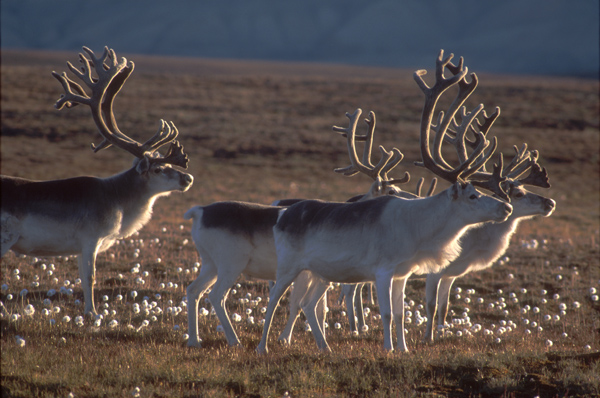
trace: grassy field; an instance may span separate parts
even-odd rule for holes
[[[383,349],[383,336],[377,305],[369,305],[368,332],[354,337],[349,331],[345,309],[337,303],[339,286],[330,293],[327,338],[334,353],[320,354],[302,319],[297,323],[291,347],[279,346],[274,340],[285,324],[287,308],[278,308],[268,356],[256,354],[269,289],[264,281],[241,279],[228,298],[228,312],[240,314],[242,320],[234,324],[244,347],[229,348],[215,315],[200,316],[201,349],[186,347],[187,319],[185,288],[195,278],[201,265],[182,213],[194,205],[234,199],[268,204],[277,198],[296,197],[342,200],[367,190],[371,181],[362,176],[348,178],[332,173],[333,168],[348,165],[345,143],[330,127],[346,124],[345,112],[374,110],[378,117],[376,144],[399,148],[406,156],[396,173],[411,172],[412,179],[405,188],[412,191],[418,177],[432,177],[412,164],[418,158],[418,127],[423,98],[409,70],[145,57],[118,53],[136,61],[136,70],[116,101],[116,117],[122,130],[142,142],[156,131],[159,119],[174,120],[190,161],[189,171],[196,179],[189,192],[158,200],[152,221],[138,233],[97,257],[96,306],[104,311],[101,321],[84,316],[76,259],[19,257],[10,251],[1,261],[1,397],[99,397],[290,396],[527,397],[598,396],[600,392],[600,151],[598,81],[479,74],[480,86],[469,101],[469,109],[481,102],[489,109],[499,106],[503,112],[490,132],[499,138],[499,150],[512,157],[512,146],[526,142],[541,153],[540,163],[547,168],[553,188],[535,191],[557,200],[557,209],[551,217],[522,222],[503,261],[488,270],[457,279],[452,290],[450,332],[431,346],[422,344],[425,289],[424,277],[410,277],[406,297],[413,320],[406,324],[409,352],[387,354]],[[65,70],[65,60],[77,61],[76,54],[2,52],[1,84],[1,173],[35,179],[51,179],[82,175],[108,176],[130,167],[132,156],[113,148],[93,154],[88,144],[101,142],[86,108],[57,111],[51,108],[63,90],[49,72]],[[436,54],[432,54],[431,64],[421,66],[431,72]]]

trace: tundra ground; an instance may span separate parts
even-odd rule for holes
[[[540,164],[548,169],[552,188],[534,191],[556,199],[557,209],[552,216],[523,222],[503,260],[490,269],[457,280],[452,290],[450,328],[433,346],[420,344],[424,331],[424,277],[412,277],[406,289],[411,322],[406,325],[410,353],[385,354],[377,305],[368,305],[368,331],[356,337],[349,333],[344,308],[337,304],[338,288],[330,292],[327,336],[333,354],[319,353],[302,320],[298,321],[291,347],[272,344],[270,353],[261,357],[254,352],[260,338],[269,287],[262,281],[241,279],[228,298],[229,313],[241,316],[235,325],[244,347],[229,348],[207,301],[200,326],[203,348],[191,349],[186,346],[187,325],[185,288],[195,277],[201,264],[190,236],[190,224],[181,217],[190,206],[224,200],[238,200],[267,203],[279,198],[299,197],[341,201],[367,190],[371,182],[363,176],[346,178],[331,171],[348,164],[345,140],[330,129],[347,123],[344,113],[360,108],[377,112],[376,145],[399,148],[406,156],[395,173],[411,172],[412,179],[405,188],[412,191],[419,176],[431,180],[431,174],[412,165],[418,158],[418,129],[423,97],[408,70],[148,57],[117,53],[136,61],[136,70],[114,103],[119,128],[141,142],[156,132],[160,118],[176,122],[196,181],[190,191],[157,200],[152,221],[135,236],[121,242],[98,257],[96,297],[105,317],[99,321],[84,316],[75,258],[25,258],[10,253],[2,259],[1,376],[2,396],[257,396],[474,396],[597,396],[600,392],[600,198],[598,81],[479,74],[480,84],[468,103],[470,109],[483,102],[490,111],[498,105],[503,111],[490,132],[499,138],[499,150],[509,157],[523,142],[540,151]],[[132,157],[115,147],[93,154],[88,145],[101,142],[87,109],[81,106],[58,112],[52,106],[63,90],[49,72],[65,70],[65,60],[77,61],[75,54],[2,51],[1,174],[37,179],[55,179],[87,174],[105,177],[130,167]],[[271,340],[283,329],[287,308],[278,308]],[[421,66],[433,73],[435,55],[430,65]]]

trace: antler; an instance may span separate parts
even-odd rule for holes
[[[189,160],[187,154],[184,153],[183,148],[179,141],[172,139],[166,155],[163,157],[156,157],[151,159],[152,162],[158,164],[168,164],[177,165],[184,168],[187,168]],[[173,122],[166,123],[164,120],[161,120],[161,127],[155,136],[159,135],[162,136],[172,136],[176,137],[178,135],[178,131]]]
[[[550,188],[549,177],[546,169],[538,164],[537,161],[539,154],[536,150],[530,152],[531,159],[531,163],[530,174],[526,177],[517,181],[523,183],[521,184],[536,186],[544,188]]]
[[[517,181],[525,185],[530,185],[545,188],[549,188],[550,186],[548,174],[546,169],[540,166],[537,162],[539,154],[537,150],[527,151],[527,145],[525,142],[520,150],[515,146],[514,147],[516,154],[510,164],[504,169],[504,173],[509,180]],[[518,178],[527,172],[530,173],[525,177],[520,179]]]
[[[527,145],[525,142],[520,149],[514,145],[515,155],[509,164],[503,167],[503,155],[499,155],[498,163],[494,165],[493,173],[486,173],[484,164],[481,170],[471,175],[470,181],[477,186],[491,191],[507,199],[506,190],[498,191],[498,187],[506,181],[518,181],[523,184],[537,186],[546,188],[550,187],[547,171],[537,164],[538,151],[527,151]],[[459,160],[463,163],[467,158],[467,145],[473,149],[478,146],[482,136],[486,136],[494,122],[500,114],[500,108],[496,108],[493,114],[488,117],[483,109],[482,113],[485,123],[480,123],[476,116],[466,112],[464,105],[461,109],[462,122],[460,126],[453,120],[454,131],[448,130],[444,140],[455,146]],[[467,131],[472,131],[475,136],[475,141],[469,141],[466,137]],[[472,124],[474,120],[477,124],[478,128],[482,135],[478,134]],[[529,170],[529,175],[523,179],[517,179]]]
[[[414,78],[425,95],[425,102],[421,119],[420,144],[421,148],[422,162],[415,162],[420,166],[424,166],[440,177],[451,182],[471,180],[496,151],[497,141],[495,136],[490,143],[485,136],[499,114],[499,108],[488,118],[481,104],[468,113],[462,105],[478,86],[477,75],[470,73],[471,81],[467,83],[466,76],[468,71],[461,56],[458,66],[451,63],[453,53],[444,59],[442,49],[436,62],[436,80],[434,85],[430,88],[422,78],[428,72],[420,69],[414,73]],[[493,174],[477,175],[485,181],[473,181],[473,183],[487,188],[505,199],[509,198],[499,185],[506,179],[501,175],[502,166],[496,163]],[[458,93],[445,115],[443,111],[439,113],[436,124],[432,123],[437,102],[443,93],[449,88],[458,85]],[[449,141],[454,144],[457,149],[459,165],[455,167],[451,167],[442,156],[441,148],[444,141]],[[430,146],[430,133],[432,129],[435,133],[433,155]],[[475,141],[467,141],[466,134],[470,131],[475,135]],[[456,123],[456,114],[460,109],[462,117],[460,125]],[[477,119],[478,114],[482,114],[485,120],[481,125]],[[443,76],[446,68],[451,72],[452,76],[447,78]],[[473,150],[469,155],[465,145],[470,146]]]
[[[348,167],[334,169],[334,171],[349,176],[355,175],[360,172],[370,177],[374,180],[380,179],[383,185],[391,185],[405,183],[410,180],[410,176],[407,171],[402,179],[389,179],[387,174],[400,163],[404,156],[397,148],[393,148],[391,152],[386,151],[383,146],[378,146],[381,153],[381,158],[377,165],[373,165],[371,161],[371,157],[373,138],[376,122],[375,113],[371,111],[368,118],[365,121],[369,127],[366,135],[362,136],[356,134],[356,127],[362,111],[359,107],[353,114],[345,113],[349,120],[349,126],[345,128],[334,126],[333,130],[341,134],[347,138],[348,151],[351,163]],[[356,141],[365,141],[365,146],[363,152],[363,158],[362,163],[358,158],[356,150]]]
[[[134,69],[134,63],[123,58],[118,62],[114,50],[105,47],[103,55],[98,59],[88,47],[83,47],[83,51],[88,55],[89,59],[83,54],[79,53],[79,60],[83,65],[80,70],[67,61],[68,68],[91,90],[91,96],[77,83],[68,77],[65,71],[61,74],[52,71],[53,76],[61,83],[65,91],[60,97],[54,107],[60,110],[64,107],[70,108],[79,104],[89,105],[93,119],[104,140],[98,145],[92,144],[92,149],[96,152],[114,145],[127,151],[139,158],[143,158],[146,154],[155,152],[158,148],[166,144],[171,143],[168,153],[165,157],[151,157],[151,163],[167,163],[187,168],[188,159],[180,143],[176,140],[178,131],[172,122],[166,123],[163,119],[157,133],[143,144],[139,143],[120,131],[115,120],[113,109],[113,103],[116,96]],[[96,77],[91,74],[95,71]]]
[[[549,189],[550,185],[548,175],[546,169],[540,166],[537,161],[539,155],[537,151],[528,151],[526,142],[520,149],[514,145],[515,155],[509,164],[503,167],[503,158],[501,153],[499,156],[499,162],[494,166],[494,170],[492,174],[483,172],[474,174],[472,183],[484,189],[493,190],[499,183],[502,184],[506,181],[511,182],[518,182],[525,185],[531,185]],[[526,177],[519,179],[523,174],[530,172]],[[474,180],[477,178],[483,178],[483,180]]]
[[[420,198],[421,194],[422,187],[423,185],[425,180],[422,176],[417,183],[415,191],[415,195]],[[432,195],[437,185],[437,178],[433,178],[430,184],[429,190],[427,192],[426,197],[428,197]]]

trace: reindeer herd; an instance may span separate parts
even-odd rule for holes
[[[478,77],[460,62],[456,65],[441,51],[436,61],[435,82],[431,87],[424,81],[425,69],[414,72],[414,79],[425,96],[420,126],[420,165],[451,185],[435,195],[436,177],[427,194],[421,196],[422,179],[415,194],[399,188],[410,179],[408,171],[402,179],[390,179],[387,174],[404,159],[400,150],[379,147],[380,160],[374,165],[371,158],[376,119],[373,111],[365,121],[368,127],[364,136],[356,133],[362,110],[347,115],[349,127],[334,127],[346,140],[351,165],[334,171],[349,176],[362,172],[374,180],[366,194],[343,202],[291,199],[279,200],[270,205],[231,201],[192,207],[183,216],[193,221],[191,234],[203,264],[197,278],[187,288],[189,346],[200,347],[198,313],[201,297],[206,291],[230,345],[241,345],[225,308],[228,293],[241,275],[275,282],[271,289],[262,337],[256,351],[267,353],[270,327],[281,298],[293,282],[288,323],[278,339],[289,344],[300,308],[304,313],[319,349],[329,351],[324,328],[326,294],[332,282],[342,283],[352,327],[356,316],[364,324],[360,291],[365,283],[374,283],[383,324],[385,350],[394,351],[392,324],[396,324],[397,350],[408,351],[404,335],[404,292],[407,279],[413,274],[426,274],[427,323],[424,341],[433,341],[436,316],[443,325],[447,314],[450,288],[457,277],[489,267],[504,253],[520,221],[539,215],[548,216],[556,209],[554,200],[527,191],[526,186],[549,187],[547,171],[538,164],[539,153],[523,145],[506,164],[501,153],[492,167],[485,167],[496,151],[498,139],[487,134],[500,113],[499,107],[489,117],[481,104],[469,112],[463,104],[477,87]],[[150,220],[154,201],[175,191],[186,192],[193,184],[193,176],[180,170],[187,168],[188,158],[177,138],[179,132],[172,122],[161,121],[159,131],[142,145],[119,130],[113,112],[113,101],[135,67],[106,47],[100,58],[84,46],[79,68],[67,62],[68,68],[86,88],[65,74],[52,73],[65,90],[54,106],[58,109],[87,104],[103,141],[91,147],[94,152],[116,145],[135,156],[131,169],[107,178],[84,177],[47,181],[36,181],[1,175],[1,256],[11,250],[19,254],[42,256],[77,255],[86,313],[94,314],[95,256],[142,228]],[[436,111],[438,100],[451,87],[458,92],[446,111]],[[456,152],[451,161],[443,156],[445,145]],[[362,160],[358,158],[356,142],[365,142]],[[168,144],[167,154],[161,155],[157,149]]]

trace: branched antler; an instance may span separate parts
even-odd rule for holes
[[[423,185],[425,180],[422,176],[417,183],[415,191],[415,195],[420,198],[421,194],[422,187]],[[430,184],[429,190],[427,192],[426,197],[428,197],[432,195],[437,185],[437,178],[433,178]]]
[[[538,150],[527,151],[527,144],[524,143],[520,151],[515,145],[514,148],[516,155],[508,166],[505,175],[511,180],[520,182],[522,184],[536,186],[544,188],[549,188],[550,186],[548,174],[546,169],[540,166],[537,162],[539,155]],[[526,177],[520,178],[523,174],[530,172]]]
[[[369,127],[367,132],[364,136],[356,135],[356,128],[362,111],[359,107],[353,114],[345,113],[349,120],[349,126],[345,128],[334,126],[333,130],[341,134],[347,138],[348,151],[351,163],[352,164],[343,168],[338,168],[333,171],[349,176],[355,175],[360,172],[370,177],[374,180],[380,179],[384,186],[405,183],[410,180],[410,176],[407,171],[402,179],[389,179],[388,173],[401,162],[404,156],[397,148],[393,148],[392,151],[388,151],[382,146],[379,147],[381,158],[377,165],[373,165],[371,161],[372,144],[376,121],[375,113],[371,111],[368,118],[365,121]],[[356,150],[356,141],[365,141],[362,163],[358,158]]]
[[[546,169],[541,167],[537,162],[538,156],[538,151],[528,151],[526,142],[520,149],[514,145],[515,155],[509,164],[503,167],[503,161],[502,154],[500,154],[499,163],[495,166],[492,174],[482,172],[473,176],[472,184],[488,190],[490,186],[494,186],[499,182],[502,184],[506,182],[512,184],[516,182],[525,185],[531,185],[549,189],[550,185],[548,175]],[[526,177],[520,178],[523,174],[530,172]],[[477,178],[484,179],[479,181],[475,180]]]
[[[453,53],[444,59],[442,49],[436,62],[436,82],[431,88],[425,82],[423,77],[427,72],[423,70],[419,70],[414,73],[414,78],[425,95],[425,102],[421,119],[421,130],[420,141],[422,160],[416,164],[427,168],[445,180],[452,182],[470,180],[479,170],[484,169],[485,163],[491,158],[497,147],[497,141],[495,136],[490,142],[486,137],[488,131],[499,114],[499,108],[489,117],[485,114],[482,103],[469,113],[462,105],[474,91],[479,83],[477,77],[474,73],[470,73],[471,81],[466,81],[467,69],[461,56],[458,66],[451,63]],[[501,175],[502,165],[495,164],[493,173],[477,176],[486,180],[481,182],[488,189],[502,197],[508,199],[501,185],[505,178]],[[458,86],[458,93],[446,112],[440,112],[435,124],[432,123],[437,102],[443,93],[452,86]],[[441,149],[444,141],[450,142],[456,147],[459,160],[459,166],[453,167],[442,157]],[[431,130],[435,131],[433,154],[430,145]],[[469,132],[473,133],[475,137],[474,141],[468,141],[465,135]],[[456,124],[456,114],[461,109],[461,124]],[[482,114],[485,120],[481,125],[477,119],[478,114]],[[447,78],[443,75],[446,68],[453,75]],[[469,155],[466,147],[468,145],[473,149]]]
[[[79,59],[82,65],[79,70],[69,62],[67,64],[72,73],[92,91],[89,96],[84,89],[64,72],[60,74],[52,72],[53,76],[62,84],[65,93],[61,95],[55,106],[59,110],[66,106],[68,108],[81,104],[89,106],[95,123],[104,140],[98,145],[92,144],[92,149],[96,152],[114,145],[127,151],[139,158],[143,158],[146,154],[155,152],[158,148],[170,142],[171,144],[166,157],[151,157],[151,163],[168,163],[186,168],[188,161],[187,155],[183,152],[183,148],[176,140],[178,132],[173,123],[161,120],[161,125],[157,133],[143,144],[139,143],[120,131],[117,125],[113,110],[113,103],[116,96],[134,69],[134,63],[124,58],[118,61],[114,50],[105,47],[103,55],[98,59],[88,47],[82,47],[88,58],[80,52]]]

